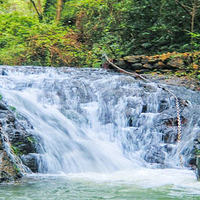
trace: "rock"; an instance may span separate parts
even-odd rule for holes
[[[146,92],[151,93],[157,92],[157,88],[152,85],[150,85],[145,83],[141,83],[139,84],[142,88],[143,86],[143,90]]]
[[[168,102],[165,100],[161,100],[161,101],[159,105],[158,112],[160,113],[164,111],[165,110],[169,109],[169,102]]]
[[[134,70],[142,69],[143,65],[140,63],[133,63],[135,64],[131,64],[131,69]]]
[[[38,168],[37,155],[35,154],[30,153],[30,154],[25,155],[21,156],[22,161],[24,165],[26,165],[30,170],[31,168],[31,171],[35,173],[38,172]]]
[[[154,67],[157,69],[165,69],[166,67],[166,66],[163,62],[159,61],[160,62],[155,63]]]
[[[162,149],[156,146],[151,146],[147,148],[147,151],[144,158],[145,161],[152,164],[153,163],[155,163],[163,165],[164,163],[165,158],[165,154]]]
[[[150,57],[148,61],[148,63],[153,64],[158,62],[160,60],[158,58]]]
[[[124,60],[123,59],[119,59],[117,63],[115,64],[120,67],[124,67],[126,64]]]
[[[167,128],[166,130],[166,127],[163,131],[162,139],[165,143],[170,144],[175,144],[177,140],[177,131],[172,128]]]
[[[147,56],[143,56],[145,57],[142,57],[141,62],[143,64],[147,64],[149,60]]]
[[[37,172],[38,168],[36,164],[36,160],[33,155],[31,158],[31,153],[36,153],[39,151],[41,151],[39,142],[39,138],[38,138],[32,134],[27,132],[23,126],[17,121],[15,117],[10,110],[9,110],[4,102],[0,102],[0,182],[9,181],[14,181],[22,177],[25,171],[24,164],[28,164],[31,170],[26,170],[27,171],[32,171]],[[22,164],[23,160],[27,161]],[[20,159],[26,157],[26,159]]]
[[[149,69],[149,71],[155,67],[151,64],[147,63],[143,65],[143,68]]]
[[[167,62],[166,66],[171,68],[174,69],[185,69],[185,65],[183,59],[179,57],[176,57]]]
[[[9,181],[14,181],[22,177],[23,176],[23,172],[22,167],[20,163],[17,158],[12,152],[13,151],[9,151],[9,147],[11,148],[10,144],[4,139],[2,131],[0,131],[1,140],[0,142],[0,146],[2,150],[0,152],[0,182]]]
[[[180,75],[183,71],[186,72],[191,72],[191,70],[198,70],[199,63],[196,63],[200,56],[198,51],[197,54],[181,53],[174,52],[172,53],[167,53],[159,55],[152,56],[138,55],[130,56],[126,56],[121,59],[121,58],[114,63],[119,64],[118,66],[123,67],[124,70],[129,69],[135,71],[137,70],[137,73],[141,73],[150,72],[155,69],[155,70],[158,69],[162,71],[160,72],[167,73],[171,73],[178,70],[180,71]],[[186,66],[190,66],[190,68],[186,70]],[[109,66],[110,69],[114,68],[111,66]]]
[[[0,102],[0,110],[7,110],[7,109],[6,105],[2,102]]]
[[[131,63],[139,63],[141,61],[141,57],[143,56],[139,55],[140,56],[137,55],[133,56],[127,56],[122,59],[125,61]]]

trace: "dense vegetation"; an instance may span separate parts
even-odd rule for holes
[[[120,57],[124,55],[141,54],[150,55],[176,51],[179,52],[198,51],[200,47],[199,45],[200,33],[200,0],[150,0],[152,1],[144,0],[0,0],[0,64],[11,65],[31,65],[54,66],[81,66],[98,67],[100,64],[101,54],[106,53],[111,57]]]

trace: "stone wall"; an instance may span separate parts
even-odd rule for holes
[[[137,73],[142,73],[155,71],[166,72],[177,72],[175,71],[189,72],[193,69],[198,69],[200,64],[200,52],[194,53],[193,54],[189,53],[179,53],[176,52],[172,53],[168,53],[160,55],[150,56],[140,55],[126,56],[116,61],[115,60],[115,64],[124,69],[126,69],[130,71],[134,71]],[[110,64],[108,68],[113,68]]]

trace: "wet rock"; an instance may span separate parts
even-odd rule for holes
[[[21,156],[21,159],[24,165],[26,165],[30,170],[31,168],[31,171],[35,173],[38,172],[38,160],[36,154],[29,154]]]
[[[165,143],[170,144],[175,144],[177,140],[177,131],[173,129],[167,129],[163,131],[162,139]]]
[[[0,110],[7,110],[7,109],[6,105],[2,102],[0,102]]]
[[[138,84],[142,87],[143,87],[143,88],[145,92],[153,93],[157,91],[157,88],[154,86],[149,84],[143,83]]]
[[[21,161],[22,156],[26,156],[26,155],[31,153],[35,153],[38,151],[40,151],[39,146],[39,138],[38,138],[31,134],[27,132],[23,126],[17,121],[15,117],[12,113],[7,107],[5,103],[1,102],[0,103],[0,182],[7,181],[14,181],[22,177],[25,171],[24,165],[22,163],[22,159]],[[29,159],[28,165],[36,172],[37,171],[37,167],[35,164],[36,161],[32,158],[33,159]]]
[[[11,147],[9,143],[2,138],[2,131],[0,131],[1,140],[0,142],[0,146],[2,150],[0,152],[0,182],[9,181],[14,181],[22,177],[23,175],[23,170],[21,165],[18,159],[12,152],[13,151],[9,151],[10,146]]]
[[[146,113],[147,111],[147,104],[146,104],[142,106],[142,112],[140,113]]]
[[[160,104],[159,105],[158,112],[160,113],[164,111],[165,110],[169,109],[169,102],[165,100],[161,100]]]
[[[147,151],[144,157],[145,161],[152,164],[155,163],[163,165],[164,164],[165,156],[165,155],[162,149],[156,146],[151,146],[147,148]]]

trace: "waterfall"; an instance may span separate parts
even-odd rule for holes
[[[42,148],[38,154],[38,171],[41,173],[52,173],[107,172],[144,167],[154,168],[179,167],[179,163],[176,140],[177,134],[175,101],[171,95],[160,88],[154,83],[145,83],[128,76],[121,74],[108,72],[101,69],[88,69],[33,67],[15,67],[1,66],[0,85],[0,93],[7,104],[17,109],[14,114],[22,116],[30,123],[32,128],[30,131],[41,139]],[[199,109],[196,100],[195,105],[190,103],[190,98],[198,98],[190,90],[189,97],[185,94],[184,88],[171,88],[179,97],[188,98],[188,105],[182,108],[181,112],[182,116],[186,116],[183,121],[182,127],[183,133],[180,147],[185,166],[192,155],[194,138],[198,136],[199,124],[197,113]],[[28,131],[28,126],[22,119],[18,118],[24,126]]]

